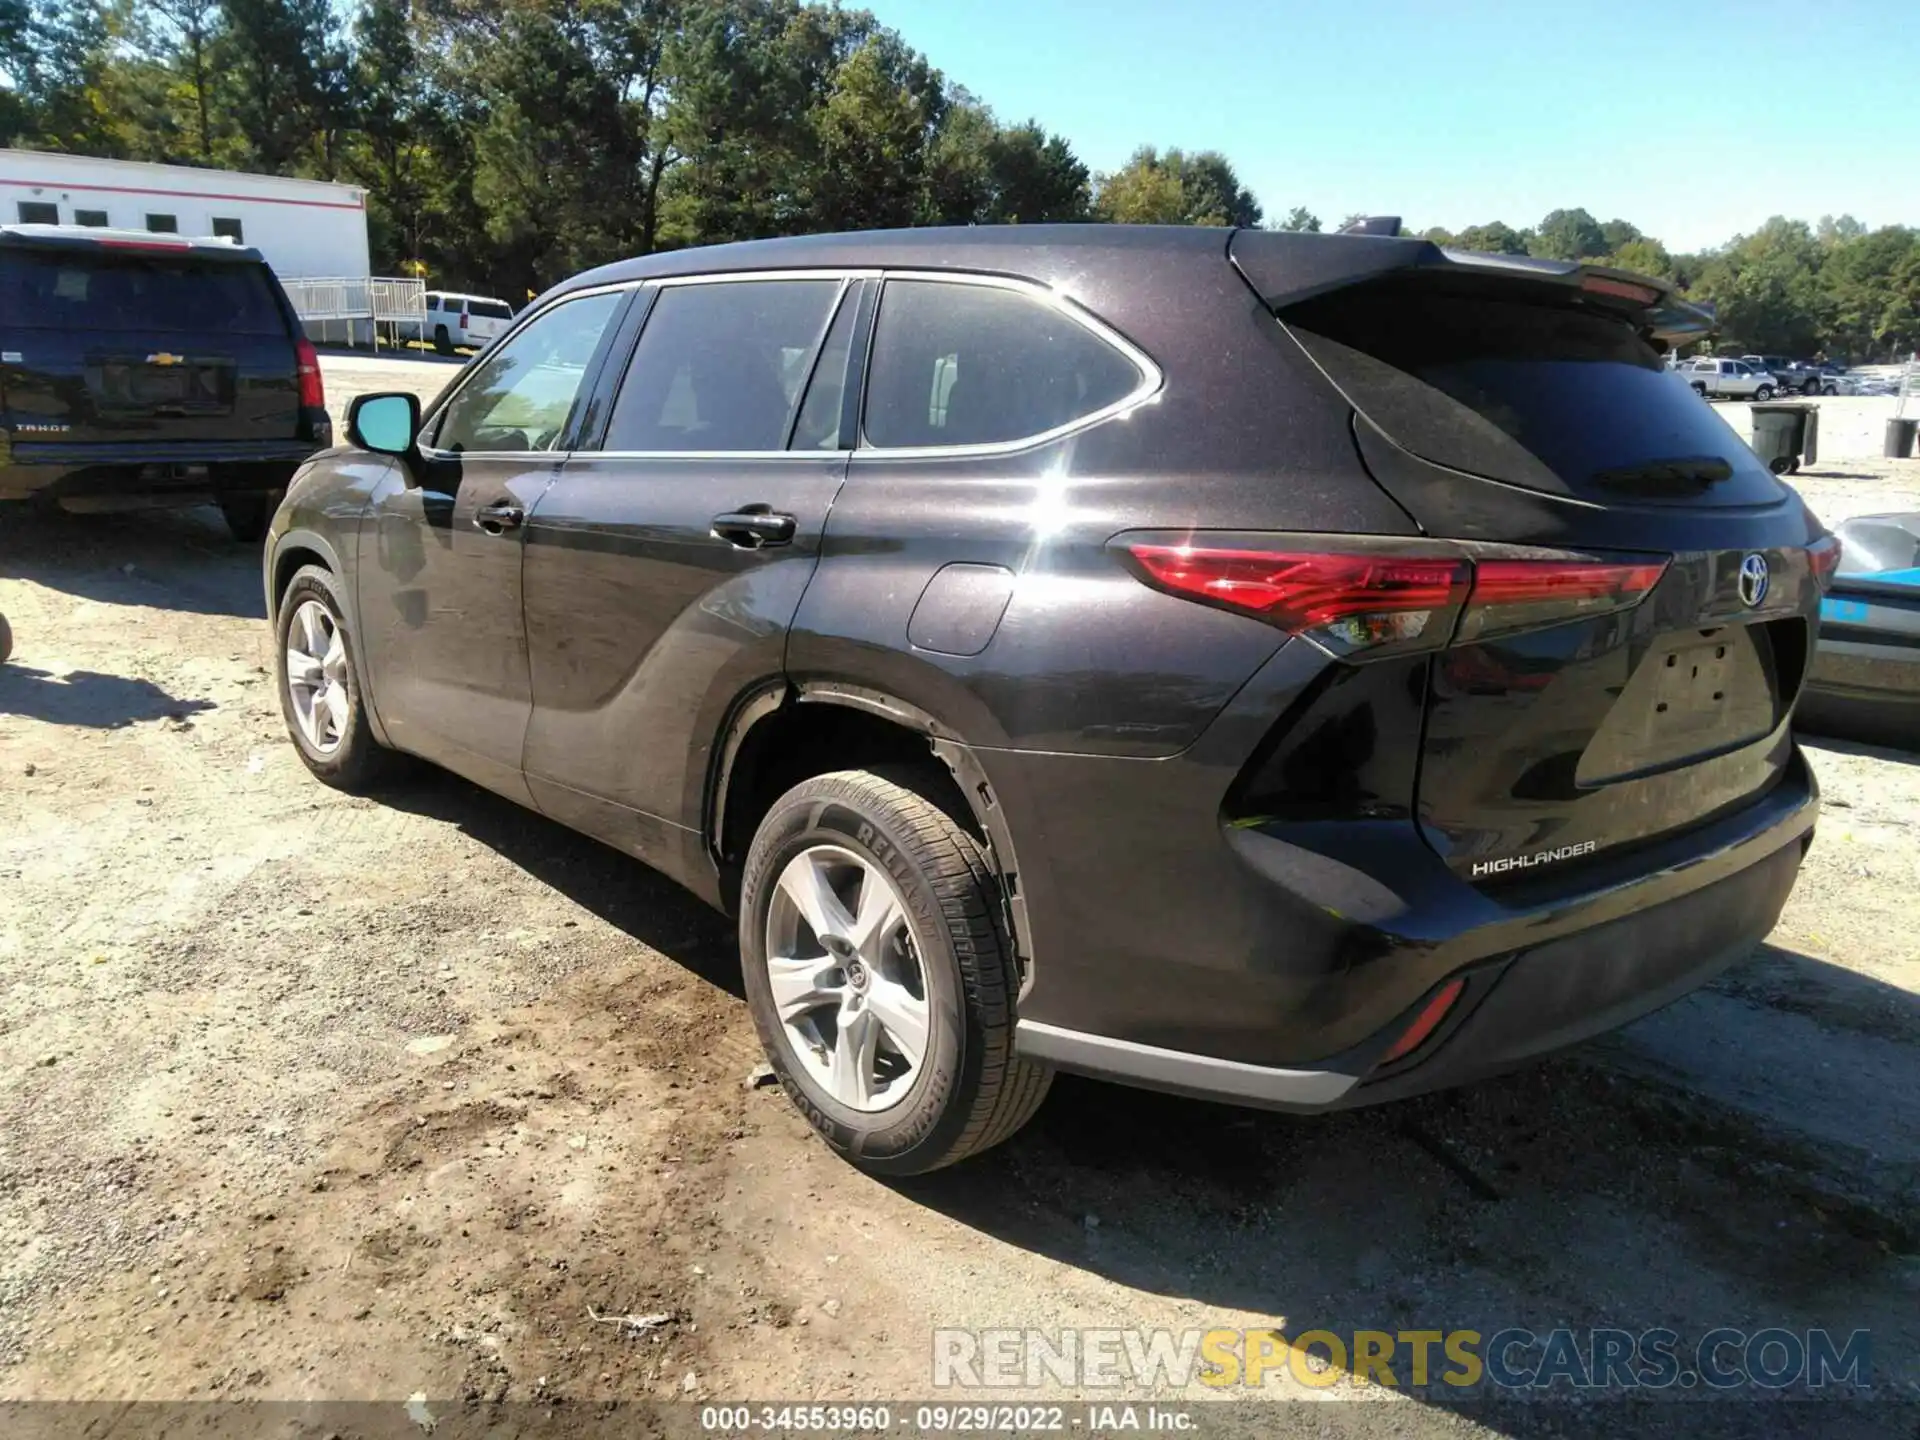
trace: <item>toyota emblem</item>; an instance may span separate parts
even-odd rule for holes
[[[1739,596],[1748,608],[1756,608],[1762,604],[1769,590],[1770,578],[1768,562],[1762,554],[1751,553],[1741,562],[1738,578]]]

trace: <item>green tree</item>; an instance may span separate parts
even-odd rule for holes
[[[1646,238],[1638,228],[1625,220],[1615,218],[1600,225],[1605,249],[1594,253],[1614,254],[1623,250],[1627,245]]]
[[[871,37],[840,66],[819,117],[820,167],[814,194],[814,217],[827,230],[908,226],[920,218],[930,143],[943,106],[939,73],[888,33]]]
[[[1189,156],[1178,148],[1162,153],[1148,145],[1139,149],[1119,171],[1100,177],[1094,208],[1099,218],[1115,223],[1257,226],[1262,212],[1251,192],[1242,185],[1228,160],[1218,152],[1208,151]]]
[[[1645,238],[1636,238],[1627,241],[1606,257],[1606,263],[1617,268],[1668,280],[1674,279],[1676,274],[1673,258],[1658,241]]]
[[[1471,226],[1460,232],[1455,241],[1456,246],[1465,251],[1490,254],[1524,255],[1529,253],[1528,232],[1517,231],[1502,222],[1496,221],[1485,225]]]
[[[993,197],[983,220],[997,222],[1045,223],[1088,220],[1091,212],[1091,177],[1087,166],[1077,157],[1066,138],[1046,132],[1035,120],[997,131],[988,147],[988,165]]]
[[[1612,247],[1600,224],[1584,209],[1550,211],[1535,228],[1527,253],[1543,258],[1577,260],[1608,254]]]
[[[1284,231],[1318,233],[1322,227],[1320,219],[1304,207],[1294,207],[1277,228]]]
[[[333,10],[327,0],[222,0],[223,20],[214,60],[221,73],[225,102],[234,123],[232,162],[269,173],[333,175],[336,148],[346,121],[346,56],[337,42]]]

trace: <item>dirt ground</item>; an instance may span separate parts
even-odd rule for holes
[[[231,543],[211,512],[20,518],[0,524],[0,600],[19,648],[0,674],[0,1400],[189,1398],[533,1400],[926,1398],[935,1327],[1550,1328],[1556,1325],[1870,1329],[1877,1392],[1920,1397],[1920,758],[1827,744],[1811,749],[1829,807],[1796,893],[1769,944],[1717,985],[1607,1040],[1521,1075],[1404,1105],[1317,1119],[1258,1114],[1062,1079],[1031,1129],[978,1163],[908,1184],[882,1185],[830,1157],[777,1090],[749,1084],[758,1059],[728,922],[633,862],[460,781],[429,772],[377,800],[344,798],[309,779],[282,734],[254,550]],[[1863,461],[1801,477],[1823,517],[1920,505],[1920,463]],[[1421,1402],[1345,1407],[1342,1433],[1520,1433],[1520,1423]],[[333,398],[393,381],[352,363],[329,365]],[[1324,1433],[1326,1407],[1291,1407],[1267,1430]],[[1796,1405],[1773,1433],[1835,1433]]]

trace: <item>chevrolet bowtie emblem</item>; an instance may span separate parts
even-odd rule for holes
[[[164,367],[184,363],[184,357],[166,352],[158,352],[147,356],[147,363]]]

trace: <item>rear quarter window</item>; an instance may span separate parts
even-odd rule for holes
[[[490,318],[511,319],[513,311],[507,304],[499,301],[475,300],[469,304],[469,314]]]
[[[289,331],[264,269],[256,264],[195,260],[168,256],[92,253],[77,247],[71,252],[0,251],[0,315],[10,325],[90,331],[139,331],[284,335]]]
[[[866,443],[871,447],[908,448],[1008,443],[1044,435],[1118,405],[1141,388],[1147,377],[1138,364],[1118,347],[1059,308],[1023,291],[957,281],[898,279],[885,284],[873,341],[863,427]]]

